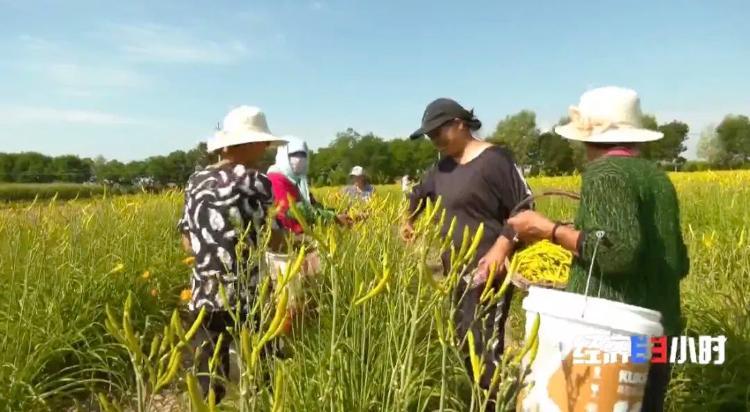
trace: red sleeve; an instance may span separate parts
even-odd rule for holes
[[[298,188],[282,174],[278,173],[271,173],[267,175],[271,182],[274,201],[274,205],[277,210],[276,218],[280,226],[295,233],[299,234],[303,232],[301,225],[294,219],[288,215],[289,205],[289,196],[295,203],[300,197]]]

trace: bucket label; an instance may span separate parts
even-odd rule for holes
[[[577,337],[573,343],[573,364],[597,365],[615,363],[662,363],[683,364],[687,362],[705,365],[709,364],[720,365],[725,362],[725,336],[699,336],[698,338],[685,336],[664,337],[666,336],[653,337],[636,335],[628,337],[624,336],[592,335]]]
[[[562,362],[560,367],[548,381],[547,392],[551,400],[558,406],[561,411],[582,412],[616,411],[623,412],[640,411],[648,373],[649,364],[643,364],[616,362],[597,364],[574,363],[574,352],[570,352]],[[594,351],[599,348],[581,348],[585,352],[590,349]]]

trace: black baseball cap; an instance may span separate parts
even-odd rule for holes
[[[472,124],[472,131],[481,127],[481,122],[474,116],[473,111],[467,110],[454,100],[449,98],[438,98],[427,105],[423,115],[421,127],[411,134],[409,139],[417,139],[433,131],[449,121],[456,119],[464,120]]]

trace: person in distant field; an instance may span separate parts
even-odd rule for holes
[[[243,320],[256,300],[256,289],[259,282],[259,270],[257,266],[247,264],[253,249],[258,247],[258,234],[264,226],[268,208],[272,205],[272,190],[270,181],[253,167],[271,145],[284,143],[283,139],[275,136],[269,131],[264,113],[256,107],[241,106],[229,112],[224,119],[223,128],[207,141],[208,151],[219,153],[221,160],[191,175],[186,185],[184,210],[178,224],[184,248],[195,257],[191,277],[191,298],[187,307],[194,319],[203,307],[207,312],[194,343],[200,352],[197,362],[198,380],[205,398],[212,387],[218,403],[224,396],[226,391],[220,379],[211,380],[209,374],[209,360],[213,355],[221,334],[228,338],[227,329],[235,326],[229,310],[238,311]],[[226,378],[230,368],[229,342],[227,338],[219,349],[218,374]],[[239,244],[245,245],[244,250],[236,251]],[[225,296],[219,291],[223,288]]]
[[[364,170],[361,166],[354,166],[350,173],[351,184],[343,188],[343,193],[351,198],[361,200],[370,200],[375,190],[373,186],[369,183]]]
[[[272,185],[274,201],[277,214],[276,218],[281,227],[297,235],[302,234],[303,228],[297,220],[290,214],[290,201],[294,204],[309,224],[315,223],[320,217],[323,222],[333,221],[345,225],[351,223],[349,218],[344,214],[338,215],[333,211],[324,207],[315,199],[310,190],[307,174],[309,167],[309,151],[305,141],[291,136],[286,136],[287,144],[278,148],[274,164],[268,170],[268,177]]]
[[[530,242],[547,239],[571,251],[575,255],[571,270],[568,291],[584,294],[588,288],[602,298],[656,310],[661,313],[665,336],[681,335],[680,282],[689,272],[689,259],[681,231],[678,199],[674,187],[666,173],[650,160],[639,157],[638,146],[642,143],[662,139],[663,133],[644,129],[641,124],[640,99],[635,91],[616,87],[603,87],[582,94],[578,107],[570,107],[571,123],[555,128],[556,133],[566,138],[584,142],[589,162],[582,176],[581,202],[574,226],[562,226],[535,212],[525,211],[510,219],[509,223],[521,239]],[[670,377],[670,364],[651,363],[642,406],[642,411],[662,411]],[[588,285],[589,267],[594,268]]]
[[[452,236],[452,244],[457,250],[463,245],[463,229],[467,226],[472,237],[480,225],[484,223],[484,235],[480,241],[476,256],[465,272],[468,278],[461,277],[454,296],[456,306],[455,321],[458,339],[464,340],[469,331],[474,335],[476,353],[484,356],[484,371],[480,383],[483,388],[489,389],[491,378],[502,356],[504,345],[504,329],[514,288],[510,287],[500,303],[489,306],[478,301],[486,284],[488,274],[493,266],[498,269],[492,287],[498,288],[504,278],[503,263],[513,250],[514,232],[505,224],[513,208],[532,194],[510,154],[504,149],[478,139],[472,133],[481,127],[481,121],[453,99],[441,98],[430,103],[425,109],[421,127],[411,135],[411,140],[427,136],[442,156],[440,161],[426,172],[421,182],[413,187],[410,200],[409,215],[402,229],[402,236],[409,242],[414,236],[414,222],[423,210],[427,199],[435,202],[439,196],[446,211],[445,223],[441,229],[443,236],[447,236],[451,220],[455,217],[457,224]],[[451,266],[449,249],[442,257],[444,272],[449,273]],[[467,371],[471,370],[467,342],[462,348],[466,357]],[[478,318],[478,313],[486,309],[487,316]]]

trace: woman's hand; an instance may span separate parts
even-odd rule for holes
[[[354,220],[350,218],[347,214],[340,214],[336,216],[336,222],[341,225],[344,226],[351,226],[354,222]]]
[[[181,236],[181,244],[185,252],[192,256],[194,252],[193,251],[190,239],[184,232]]]
[[[505,268],[504,264],[507,257],[511,255],[513,251],[513,245],[511,241],[503,236],[501,236],[484,256],[478,261],[477,270],[474,276],[474,283],[479,284],[485,283],[493,267],[495,268],[496,274],[496,278],[500,275],[504,274]]]
[[[554,222],[539,213],[532,211],[524,211],[510,218],[507,222],[517,234],[518,239],[528,243],[545,239],[551,239]]]
[[[415,231],[413,225],[410,221],[406,221],[402,226],[400,232],[401,237],[405,242],[409,242],[413,241],[415,233]]]

